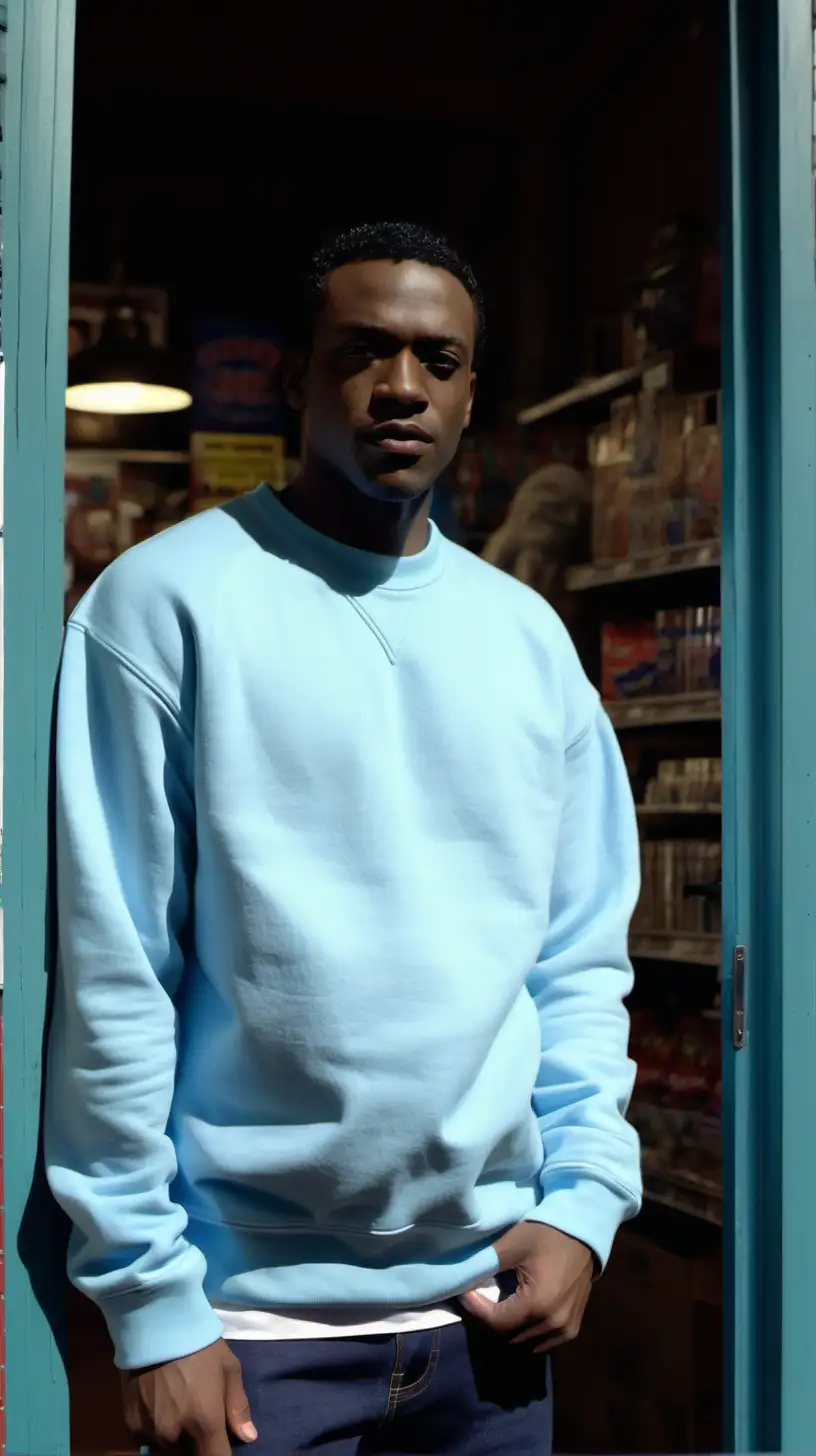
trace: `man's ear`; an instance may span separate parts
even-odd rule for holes
[[[471,372],[469,384],[469,400],[465,417],[464,429],[466,430],[470,428],[471,419],[477,379],[475,372]]]
[[[309,361],[303,352],[287,352],[283,358],[281,368],[284,398],[289,406],[298,413],[305,407],[305,378]]]

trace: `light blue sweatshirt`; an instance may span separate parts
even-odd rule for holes
[[[73,1222],[70,1276],[105,1312],[121,1367],[144,1366],[194,1352],[221,1334],[212,1305],[416,1307],[452,1296],[496,1271],[495,1237],[520,1219],[540,1220],[585,1242],[605,1262],[617,1225],[639,1208],[639,1147],[625,1116],[634,1073],[627,1056],[628,924],[638,888],[638,846],[630,790],[614,736],[558,619],[537,595],[431,531],[428,547],[412,558],[381,558],[333,543],[298,521],[265,486],[227,510],[211,510],[121,557],[85,598],[66,632],[58,727],[58,865],[60,972],[47,1078],[46,1157],[51,1187]]]

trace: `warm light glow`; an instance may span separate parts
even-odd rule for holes
[[[151,385],[134,382],[88,383],[69,387],[66,392],[66,407],[73,410],[103,414],[120,415],[166,413],[188,408],[192,402],[192,396],[184,390],[161,385]]]

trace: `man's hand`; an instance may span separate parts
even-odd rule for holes
[[[242,1442],[251,1443],[257,1438],[243,1384],[240,1365],[224,1341],[220,1341],[196,1353],[146,1370],[122,1373],[122,1382],[126,1425],[130,1433],[152,1448],[170,1449],[182,1447],[198,1456],[230,1456],[231,1446],[228,1429]]]
[[[496,1242],[500,1271],[515,1271],[518,1283],[517,1292],[496,1304],[473,1292],[460,1297],[465,1308],[499,1334],[510,1336],[513,1344],[536,1340],[535,1353],[547,1352],[576,1338],[593,1283],[594,1260],[590,1250],[580,1242],[549,1226],[530,1221],[518,1225]]]

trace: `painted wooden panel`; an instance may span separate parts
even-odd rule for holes
[[[5,706],[4,721],[4,1056],[5,1068],[4,1167],[6,1310],[6,1437],[8,1456],[63,1456],[68,1447],[67,1390],[56,1335],[58,1320],[53,1305],[63,1280],[59,1242],[37,1180],[42,1048],[47,996],[47,813],[52,699],[61,640],[63,547],[62,532],[64,401],[67,349],[68,265],[74,11],[73,0],[14,0],[9,18],[3,173],[3,342],[6,364],[4,493]]]
[[[816,287],[812,174],[813,104],[812,0],[729,0],[728,196],[726,360],[727,364],[726,497],[723,549],[724,655],[724,908],[728,940],[748,947],[747,1045],[744,1051],[731,1050],[728,1021],[733,985],[724,985],[727,1095],[726,1151],[731,1155],[728,1202],[730,1351],[733,1357],[730,1408],[736,1450],[809,1450],[816,1425],[816,1388],[811,1367],[816,1338],[816,1161],[811,1154],[816,1085],[816,687],[811,646],[816,612]]]

